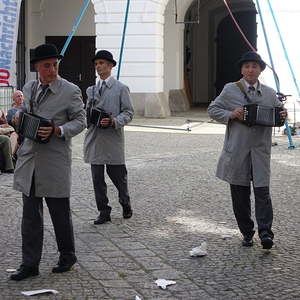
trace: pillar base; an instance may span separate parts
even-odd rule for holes
[[[131,95],[135,112],[136,115],[151,118],[165,118],[171,115],[170,109],[167,97],[164,93],[131,93]]]
[[[190,104],[188,100],[187,96],[184,90],[180,89],[176,90],[170,90],[169,93],[169,103],[170,109],[172,113],[181,112],[185,112],[189,110],[190,108]]]

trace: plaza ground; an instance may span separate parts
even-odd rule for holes
[[[100,299],[135,300],[137,295],[142,299],[160,300],[182,299],[186,300],[235,299],[300,299],[300,244],[298,239],[300,208],[299,202],[300,148],[289,150],[286,136],[276,136],[273,141],[278,143],[272,150],[272,182],[271,187],[274,210],[275,247],[269,252],[263,251],[256,233],[253,248],[243,248],[232,210],[228,184],[215,178],[215,167],[223,142],[224,126],[210,122],[206,114],[197,112],[164,119],[134,119],[131,125],[148,125],[148,127],[126,126],[126,152],[130,191],[134,212],[133,219],[123,220],[115,188],[108,179],[108,192],[112,208],[112,222],[97,226],[92,223],[98,214],[95,204],[89,165],[83,163],[82,156],[83,133],[73,140],[73,184],[71,202],[78,262],[72,271],[62,274],[51,274],[51,268],[56,264],[58,257],[51,221],[45,206],[44,247],[39,276],[19,282],[10,281],[7,268],[17,268],[21,261],[21,241],[20,234],[22,207],[21,194],[11,189],[13,175],[5,174],[0,176],[1,195],[0,240],[1,269],[0,276],[0,300],[31,299],[22,295],[21,291],[41,289],[54,289],[58,291],[57,295],[31,296],[32,299]],[[193,258],[189,257],[189,251],[206,241],[208,256]],[[159,278],[173,280],[177,283],[162,291],[154,282]],[[300,146],[300,141],[297,136],[293,141]]]

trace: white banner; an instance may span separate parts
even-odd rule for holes
[[[18,33],[19,15],[21,0],[0,0],[0,86],[16,86],[16,49]]]

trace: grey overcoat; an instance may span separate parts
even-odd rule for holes
[[[29,196],[31,184],[31,180],[34,172],[35,188],[35,196],[40,197],[64,198],[70,196],[71,182],[71,161],[72,157],[71,144],[71,138],[83,131],[86,126],[86,117],[83,105],[81,90],[75,85],[60,77],[50,85],[47,95],[41,100],[38,106],[34,100],[34,113],[42,117],[53,120],[56,126],[62,126],[64,134],[63,137],[52,136],[47,144],[40,144],[26,138],[24,142],[17,152],[18,157],[14,177],[14,188]],[[25,100],[22,110],[30,112],[29,98],[31,98],[32,86],[37,81],[30,81],[24,86],[23,91]]]
[[[250,186],[251,176],[251,167],[253,175],[253,183],[255,187],[260,187],[269,186],[270,180],[270,161],[272,138],[272,127],[255,126],[249,127],[236,120],[229,119],[229,116],[234,109],[239,108],[248,103],[244,95],[235,83],[227,83],[220,95],[209,105],[208,110],[210,117],[219,122],[227,125],[223,149],[218,162],[216,174],[217,177],[231,184],[246,186]],[[256,103],[260,105],[274,107],[283,105],[276,97],[276,92],[271,88],[265,85],[259,83],[256,95],[251,98],[251,103]],[[241,81],[246,91],[247,90],[243,80]]]
[[[84,144],[84,160],[86,163],[99,165],[106,164],[116,165],[125,164],[124,133],[124,126],[132,120],[134,113],[128,87],[111,76],[108,80],[107,85],[100,98],[99,91],[100,87],[99,84],[89,87],[86,92],[88,97],[87,102],[87,110],[90,107],[92,99],[95,98],[95,107],[100,108],[107,112],[115,121],[115,128],[111,127],[103,129],[95,126],[91,124],[86,133]]]

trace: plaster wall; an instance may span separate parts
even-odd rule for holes
[[[31,0],[26,2],[26,47],[26,72],[27,76],[26,81],[35,77],[35,73],[30,72],[29,57],[29,50],[45,42],[45,36],[67,36],[72,29],[79,14],[83,3],[83,1],[77,0],[66,0],[62,1],[58,0],[53,0],[49,1],[43,0]],[[95,36],[94,8],[91,2],[75,34],[78,36]]]

